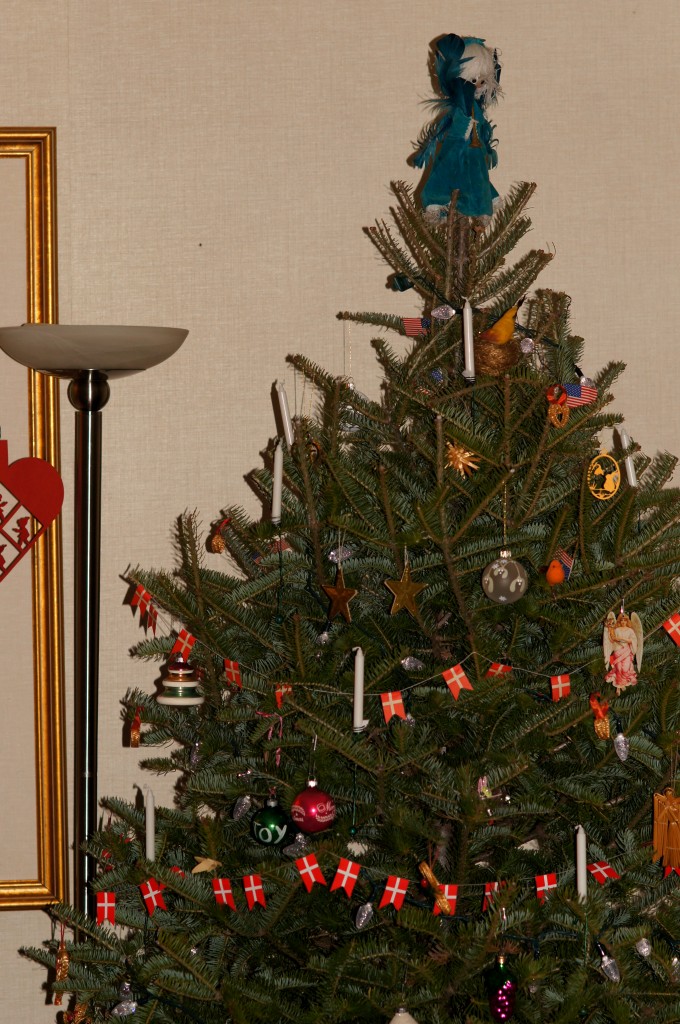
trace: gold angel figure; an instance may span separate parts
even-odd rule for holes
[[[673,789],[667,787],[662,794],[654,793],[653,860],[661,859],[663,867],[680,868],[680,798],[674,795]]]
[[[629,616],[622,610],[617,618],[611,611],[606,618],[603,633],[603,644],[605,664],[608,670],[605,679],[618,690],[637,684],[637,671],[641,669],[644,642],[642,626],[639,616],[634,612]]]

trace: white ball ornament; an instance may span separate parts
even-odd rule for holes
[[[511,557],[511,550],[504,549],[500,553],[499,557],[487,566],[482,575],[482,587],[487,597],[496,603],[503,604],[511,604],[523,597],[528,588],[528,579],[527,574],[523,566]]]

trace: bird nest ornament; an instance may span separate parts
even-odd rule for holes
[[[519,341],[513,338],[503,345],[499,345],[491,341],[485,340],[481,337],[474,342],[475,366],[477,375],[501,376],[519,362],[521,352]]]
[[[500,376],[516,365],[520,359],[521,351],[520,342],[515,336],[516,316],[523,302],[522,298],[489,327],[480,333],[474,343],[475,366],[477,374],[493,376]]]

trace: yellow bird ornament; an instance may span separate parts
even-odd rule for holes
[[[504,312],[501,317],[479,335],[479,340],[490,342],[497,345],[505,345],[512,339],[515,329],[517,313],[524,300],[524,296],[516,304]]]

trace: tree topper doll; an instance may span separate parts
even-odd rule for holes
[[[500,90],[500,65],[495,52],[486,47],[483,39],[447,34],[435,42],[434,71],[440,87],[441,97],[431,101],[440,110],[438,116],[421,130],[413,160],[416,167],[430,167],[421,194],[421,201],[428,220],[436,222],[446,216],[453,190],[458,192],[456,207],[461,214],[474,218],[490,216],[498,194],[489,181],[489,169],[497,165],[493,127],[485,116],[486,105],[495,102]]]

